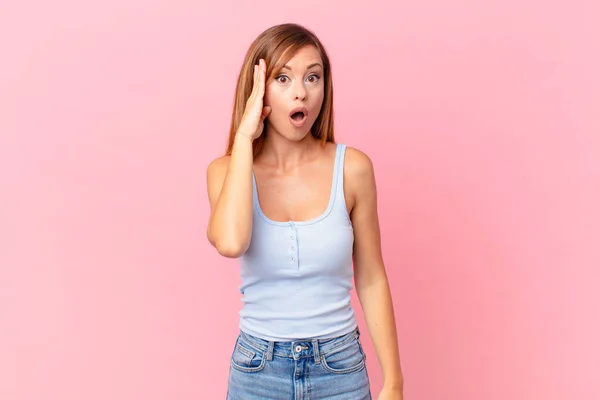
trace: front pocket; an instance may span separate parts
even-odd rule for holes
[[[360,347],[359,343],[355,340],[350,343],[349,347],[345,345],[343,349],[322,355],[321,359],[323,367],[330,372],[341,374],[355,372],[365,367],[365,356]]]
[[[234,351],[231,358],[231,363],[232,367],[240,371],[245,372],[257,372],[265,368],[266,362],[264,352],[257,352],[248,348],[237,342]]]

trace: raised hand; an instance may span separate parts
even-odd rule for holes
[[[271,111],[271,106],[264,106],[265,81],[266,69],[266,64],[264,60],[260,59],[258,64],[254,66],[253,86],[252,91],[246,103],[246,106],[237,132],[253,140],[260,136],[264,127],[264,119],[268,116]]]

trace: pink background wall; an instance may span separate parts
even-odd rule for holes
[[[205,191],[205,165],[224,150],[237,71],[248,43],[264,28],[285,21],[303,22],[322,38],[332,56],[336,95],[337,139],[371,154],[377,170],[384,253],[395,298],[407,400],[596,399],[600,397],[599,293],[600,239],[600,44],[597,1],[458,1],[426,0],[349,2],[218,1],[209,7],[206,1],[91,1],[3,1],[0,14],[0,343],[0,398],[4,400],[224,399],[229,359],[237,330],[239,302],[237,263],[219,257],[204,238],[208,207]],[[369,336],[365,335],[374,394],[382,379]]]

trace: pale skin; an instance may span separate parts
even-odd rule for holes
[[[329,142],[325,147],[309,133],[322,105],[324,93],[322,63],[318,51],[310,45],[299,50],[272,81],[265,82],[265,63],[261,60],[254,73],[254,87],[238,131],[231,156],[220,157],[210,164],[207,171],[207,188],[211,212],[207,232],[209,242],[225,257],[238,258],[246,251],[250,243],[252,227],[252,170],[256,177],[261,208],[268,218],[278,221],[299,221],[311,219],[323,213],[328,204],[332,177],[332,172],[335,155],[335,145]],[[367,154],[348,146],[344,163],[344,194],[355,237],[353,260],[356,290],[384,377],[384,384],[378,400],[403,400],[403,378],[401,370],[393,305],[381,249],[376,183],[373,165]],[[252,141],[261,134],[264,118],[268,118],[267,137],[263,150],[255,159],[252,155]],[[308,115],[303,126],[297,127],[290,123],[289,112],[297,106],[307,107]]]

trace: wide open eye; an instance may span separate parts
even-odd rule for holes
[[[315,83],[319,81],[320,77],[320,76],[316,74],[312,74],[306,79],[311,83]]]

